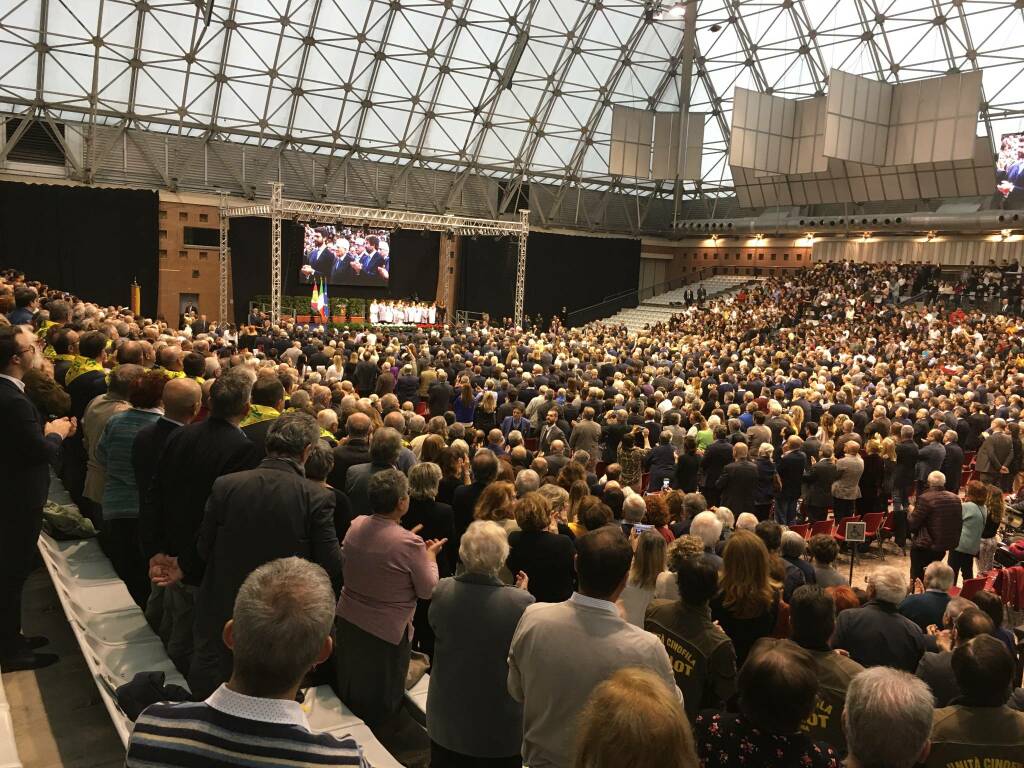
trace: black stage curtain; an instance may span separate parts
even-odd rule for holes
[[[553,314],[561,314],[563,307],[570,312],[602,302],[606,297],[639,286],[640,241],[634,239],[589,237],[540,233],[530,233],[527,244],[527,265],[523,311],[530,317],[540,314],[546,322]],[[513,314],[517,252],[516,239],[462,238],[457,307],[470,311],[487,312],[496,320]],[[602,316],[614,313],[620,307],[610,304],[602,308]]]
[[[159,195],[152,191],[0,182],[0,266],[22,270],[28,279],[43,281],[53,288],[69,292],[84,300],[104,305],[129,305],[130,286],[134,278],[141,285],[141,310],[144,315],[155,317],[157,306],[159,262],[158,229]]]
[[[433,303],[436,293],[439,263],[439,233],[407,230],[397,230],[391,233],[391,269],[389,285],[384,287],[329,285],[328,292],[330,298],[378,298],[411,299]],[[243,322],[252,296],[270,293],[270,220],[266,218],[244,217],[231,220],[229,234],[232,258],[232,279],[236,321]],[[282,222],[282,244],[283,294],[288,295],[309,295],[312,286],[299,282],[304,236],[303,226],[290,221]]]

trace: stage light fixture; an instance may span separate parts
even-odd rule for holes
[[[863,232],[862,239],[865,241],[869,240],[872,235],[872,233],[868,231],[864,231],[866,232]]]
[[[759,233],[755,235],[755,240],[759,242],[763,241],[764,237],[764,235]]]
[[[929,231],[926,236],[927,241],[930,242],[934,240],[936,236],[936,232],[934,231]]]
[[[1007,229],[1002,229],[1000,233],[1001,234],[1001,238],[1004,242],[1006,240],[1010,237],[1011,233],[1011,230]]]

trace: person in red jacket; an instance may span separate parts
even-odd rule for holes
[[[908,518],[908,527],[912,535],[910,558],[911,562],[910,576],[912,580],[923,577],[925,566],[932,562],[944,560],[947,552],[958,547],[962,523],[962,509],[959,497],[954,493],[945,490],[945,474],[934,470],[927,477],[927,489],[917,497],[916,503]]]

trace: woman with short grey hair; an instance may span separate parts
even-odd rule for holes
[[[339,652],[336,656],[336,689],[341,700],[359,717],[373,727],[393,717],[401,705],[410,658],[413,619],[418,599],[429,599],[438,580],[437,556],[446,542],[442,539],[424,539],[399,524],[409,508],[408,482],[403,473],[389,467],[369,476],[367,494],[371,515],[360,515],[353,521],[342,548],[344,585],[337,612]]]
[[[507,690],[508,652],[515,629],[526,607],[534,602],[523,579],[518,589],[503,584],[498,577],[510,549],[504,529],[493,521],[473,521],[461,539],[459,554],[466,571],[458,576],[441,580],[435,590],[428,617],[436,637],[427,706],[427,728],[431,743],[431,768],[450,768],[469,764],[495,766],[499,768],[521,768],[522,706],[511,698]]]

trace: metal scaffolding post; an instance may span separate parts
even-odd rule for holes
[[[230,220],[227,214],[227,195],[223,192],[220,196],[219,217],[219,311],[218,322],[222,324],[229,321],[228,303],[228,271],[229,257],[228,234]]]
[[[271,255],[271,323],[275,325],[280,322],[282,298],[282,253],[281,230],[282,199],[283,185],[279,182],[274,182],[272,187],[270,211],[272,244]]]
[[[520,208],[519,213],[521,226],[518,235],[518,252],[514,308],[514,322],[517,327],[523,327],[524,296],[526,264],[527,241],[529,230],[529,210]]]

